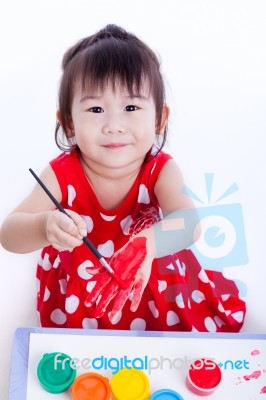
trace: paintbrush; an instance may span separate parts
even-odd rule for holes
[[[97,258],[104,267],[110,274],[114,276],[114,277],[118,282],[120,286],[123,286],[119,280],[114,274],[114,270],[112,268],[100,253],[97,249],[87,237],[83,237],[83,241]],[[59,211],[63,213],[72,219],[71,217],[61,205],[55,198],[44,184],[31,168],[29,170],[34,177],[55,205]]]

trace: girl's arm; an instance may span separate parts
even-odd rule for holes
[[[50,244],[59,250],[71,250],[76,246],[82,244],[82,237],[87,234],[85,223],[79,215],[69,210],[68,211],[74,221],[60,212],[55,210],[54,204],[40,186],[36,184],[32,191],[3,222],[0,232],[0,241],[3,247],[9,251],[17,253],[26,253],[34,251]],[[41,175],[41,179],[57,200],[60,202],[62,198],[60,187],[52,168],[48,166]]]

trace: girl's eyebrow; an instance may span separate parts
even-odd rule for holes
[[[90,95],[85,95],[87,96],[83,96],[80,100],[80,103],[84,102],[84,101],[92,99],[92,100],[96,99],[100,99],[101,97],[102,96]]]
[[[134,94],[126,96],[125,95],[126,98],[131,99],[137,98],[138,99],[144,100],[148,100],[148,97],[140,94]]]
[[[96,100],[101,98],[103,96],[99,95],[85,95],[80,99],[80,103],[81,103],[87,100]],[[140,94],[131,94],[133,95],[128,95],[124,96],[126,100],[127,99],[134,99],[134,98],[142,100],[148,100],[148,97]]]

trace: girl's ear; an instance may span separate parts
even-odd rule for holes
[[[71,117],[70,116],[67,120],[67,128],[65,134],[66,132],[67,137],[73,137],[75,135],[73,122]],[[61,126],[61,127],[63,126],[62,121],[62,117],[60,112],[59,109],[56,113],[56,117],[58,122]]]
[[[162,118],[161,121],[160,126],[158,125],[156,126],[157,130],[157,132],[155,132],[159,135],[163,133],[164,133],[166,125],[168,121],[170,113],[170,109],[168,105],[165,104],[163,108],[162,114]]]

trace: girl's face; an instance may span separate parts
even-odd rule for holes
[[[70,125],[77,144],[81,152],[84,162],[88,165],[100,168],[117,169],[131,166],[134,168],[139,167],[142,163],[146,154],[153,145],[157,129],[156,126],[156,117],[155,106],[153,98],[149,95],[148,86],[144,84],[140,95],[132,96],[124,89],[118,89],[114,92],[110,84],[102,91],[84,93],[80,90],[77,90],[73,100],[72,109],[72,119]]]

